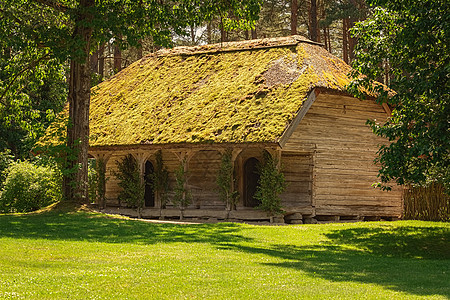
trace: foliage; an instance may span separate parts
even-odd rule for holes
[[[232,150],[227,148],[227,151],[222,155],[220,168],[218,172],[216,182],[219,187],[219,195],[221,200],[226,203],[227,209],[231,210],[235,206],[238,199],[239,195],[238,191],[234,190],[235,179],[234,178],[234,167],[232,163]]]
[[[155,155],[155,160],[156,162],[154,171],[151,175],[151,181],[153,185],[152,188],[157,193],[159,198],[161,202],[161,207],[164,208],[168,200],[169,182],[169,173],[167,169],[164,165],[162,157],[162,151],[158,150]]]
[[[0,189],[1,189],[6,178],[6,174],[7,175],[5,172],[6,171],[10,164],[14,162],[14,158],[11,154],[11,151],[8,149],[0,153]]]
[[[89,198],[90,202],[92,203],[96,202],[97,199],[98,181],[97,164],[95,159],[89,159],[88,164],[88,178]]]
[[[130,154],[128,154],[121,160],[117,161],[117,171],[114,171],[113,174],[119,181],[118,185],[122,188],[118,196],[119,201],[127,203],[131,207],[142,209],[144,202],[144,198],[145,188],[139,169],[136,159]]]
[[[260,179],[258,183],[257,189],[254,197],[259,200],[261,204],[257,207],[272,214],[281,213],[282,211],[281,201],[280,194],[286,189],[286,185],[283,173],[279,169],[278,164],[278,160],[272,157],[272,156],[269,152],[264,150],[263,153],[263,160],[258,167],[258,171],[260,175]]]
[[[9,149],[16,158],[28,158],[34,144],[44,132],[54,118],[63,108],[66,98],[66,90],[65,67],[56,60],[47,60],[30,70],[26,70],[28,60],[37,59],[38,53],[27,55],[19,52],[14,48],[1,48],[6,46],[0,44],[0,51],[9,51],[8,56],[0,55],[0,152]],[[18,73],[23,70],[21,74],[16,77],[11,78],[14,73]]]
[[[47,166],[40,166],[27,161],[19,161],[10,165],[6,171],[7,176],[2,190],[0,193],[0,212],[6,213],[15,212],[27,212],[34,211],[61,200],[61,185],[60,174],[55,170]]]
[[[410,186],[404,190],[403,198],[404,204],[404,218],[407,219],[428,220],[435,221],[450,221],[450,196],[445,193],[443,186],[435,183],[433,183],[428,186]]]
[[[187,173],[185,167],[187,162],[185,158],[175,172],[175,182],[173,202],[176,205],[182,210],[190,204],[192,199],[192,195],[187,187]]]
[[[399,184],[417,184],[426,185],[432,182],[442,183],[450,191],[450,172],[448,167],[450,163],[450,92],[450,52],[448,46],[450,42],[450,23],[449,4],[447,0],[392,1],[382,0],[372,0],[367,2],[375,7],[372,16],[355,27],[354,33],[358,40],[356,59],[353,66],[356,70],[353,74],[355,81],[349,88],[355,95],[363,97],[365,92],[376,94],[378,103],[388,103],[393,109],[392,116],[382,125],[373,120],[368,122],[375,134],[388,139],[391,143],[380,147],[377,161],[381,166],[379,173],[381,187],[389,189],[389,182],[395,181]],[[373,85],[374,81],[384,77],[384,83],[396,93],[393,93],[379,85]]]
[[[105,163],[103,159],[89,159],[88,177],[89,197],[91,203],[97,203],[102,207],[105,203],[106,186],[106,182],[108,179],[106,176],[106,167]]]

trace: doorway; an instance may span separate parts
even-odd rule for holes
[[[258,166],[259,162],[255,157],[250,157],[252,158],[247,159],[244,165],[244,177],[243,175],[244,181],[244,207],[256,207],[262,203],[254,197],[255,195],[260,177],[258,170]]]

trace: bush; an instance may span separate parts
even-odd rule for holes
[[[106,185],[106,181],[109,179],[106,176],[106,167],[105,163],[103,159],[89,159],[88,164],[88,185],[89,199],[91,203],[97,203],[100,207],[104,207],[105,203]]]
[[[19,212],[28,212],[36,210],[61,200],[61,190],[60,177],[58,172],[47,166],[38,166],[28,161],[12,163],[6,171],[7,176],[2,190],[0,193],[0,212],[6,213]]]
[[[141,177],[136,159],[130,154],[121,160],[117,162],[117,167],[118,171],[112,174],[119,180],[119,185],[122,189],[119,194],[118,198],[120,202],[125,202],[130,207],[139,209],[143,207],[144,201],[145,186]]]
[[[259,200],[261,204],[257,207],[260,209],[272,214],[283,213],[281,202],[280,194],[286,189],[286,185],[284,176],[277,166],[278,164],[277,159],[274,159],[270,153],[266,151],[263,151],[263,161],[258,167],[260,178],[255,195],[255,198]]]
[[[10,150],[8,148],[6,151],[0,152],[0,190],[3,186],[3,184],[6,178],[6,171],[10,164],[14,162],[14,158],[12,155]]]

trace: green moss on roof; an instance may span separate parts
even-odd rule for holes
[[[260,41],[229,43],[225,49],[216,45],[204,47],[197,51],[188,48],[167,50],[161,55],[148,56],[126,68],[111,79],[93,88],[90,112],[90,146],[183,143],[209,143],[277,142],[300,108],[308,93],[314,87],[324,87],[343,90],[348,81],[346,75],[350,69],[347,65],[320,47],[291,37],[282,39],[271,39],[271,44]]]

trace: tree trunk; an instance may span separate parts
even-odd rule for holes
[[[257,39],[257,35],[256,28],[255,29],[251,29],[251,33],[252,39]]]
[[[221,20],[220,25],[221,39],[221,43],[226,42],[228,42],[228,38],[227,33],[224,28],[224,25],[222,17]]]
[[[190,28],[191,44],[191,45],[195,45],[196,44],[195,41],[195,29],[193,25],[191,25]]]
[[[310,29],[310,37],[312,41],[319,41],[318,36],[318,29],[317,10],[317,1],[315,0],[311,0],[310,11],[309,10]]]
[[[330,30],[328,26],[326,29],[326,30],[328,42],[328,50],[331,54],[332,49],[331,46],[331,41]]]
[[[343,21],[343,30],[342,34],[343,42],[343,58],[344,62],[349,63],[348,48],[348,36],[347,31],[348,33],[348,18],[344,18]]]
[[[139,42],[139,44],[137,48],[137,58],[140,59],[143,57],[143,44],[142,40],[139,40],[138,44]]]
[[[350,30],[355,24],[356,22],[356,20],[352,18],[348,20],[347,36],[348,44],[348,49],[349,63],[351,63],[353,61],[354,57],[354,51],[355,43],[355,39],[351,37]]]
[[[209,21],[207,24],[207,42],[208,44],[212,44],[213,43],[212,38],[212,21]]]
[[[291,0],[291,35],[297,35],[298,15],[298,0]]]
[[[114,73],[117,73],[121,71],[122,67],[122,55],[121,50],[117,44],[115,42],[114,45]]]
[[[104,61],[105,61],[104,57],[105,43],[102,43],[99,48],[99,53],[98,68],[98,72],[100,76],[100,80],[102,81],[104,76]]]
[[[91,71],[94,73],[98,73],[99,57],[99,50],[96,46],[96,51],[94,52],[93,53],[90,57]]]
[[[65,200],[77,203],[88,203],[88,165],[89,109],[91,81],[90,77],[91,73],[89,60],[90,44],[92,33],[92,28],[84,25],[76,25],[74,31],[74,39],[83,43],[84,58],[73,58],[70,63],[69,88],[68,100],[69,104],[69,124],[67,130],[67,146],[68,152],[66,156],[66,173],[63,179],[63,189]],[[91,17],[89,13],[80,14],[77,24],[89,24]],[[88,8],[94,5],[94,0],[80,0],[80,7]]]

